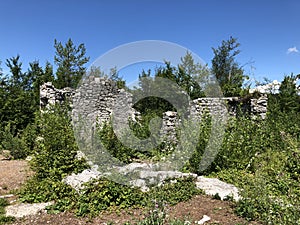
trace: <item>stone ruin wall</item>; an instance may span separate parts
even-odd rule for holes
[[[110,119],[114,110],[118,112],[117,118],[121,119],[116,123],[126,123],[124,119],[131,117],[134,121],[140,114],[132,108],[132,98],[130,94],[122,89],[118,89],[116,83],[110,80],[103,78],[93,76],[85,78],[77,90],[73,90],[69,88],[57,89],[50,82],[43,84],[40,88],[40,106],[41,110],[45,110],[51,105],[56,103],[61,104],[67,100],[71,100],[73,108],[73,119],[79,119],[78,115],[93,122],[93,128],[96,124],[96,119],[99,125]],[[267,107],[267,99],[266,95],[262,95],[256,99],[241,99],[237,97],[221,98],[201,98],[193,100],[190,105],[189,113],[200,118],[204,112],[216,113],[225,112],[223,107],[227,107],[229,116],[236,116],[247,113],[252,116],[264,118],[266,117]],[[164,112],[162,122],[162,126],[161,130],[162,134],[167,136],[169,140],[175,140],[176,132],[175,130],[178,125],[177,112]]]
[[[51,82],[47,82],[40,86],[40,108],[42,111],[47,109],[50,106],[56,104],[61,104],[66,101],[69,100],[71,100],[73,95],[75,94],[75,91],[74,90],[70,88],[56,89],[52,83]]]

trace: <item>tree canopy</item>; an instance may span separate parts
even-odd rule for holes
[[[236,56],[241,52],[238,48],[240,45],[236,38],[231,37],[227,40],[223,40],[221,45],[217,48],[213,48],[214,56],[212,60],[212,72],[216,77],[217,81],[218,81],[221,88],[224,96],[240,96],[241,94],[243,83],[246,77],[247,77],[244,73],[243,69],[236,60]]]
[[[57,78],[55,84],[56,88],[62,88],[67,87],[76,88],[79,82],[86,71],[85,64],[89,61],[89,57],[85,56],[86,54],[86,49],[84,45],[85,44],[81,44],[77,47],[70,38],[65,45],[55,39],[54,46],[56,50],[54,60],[56,65],[58,66],[56,74]]]

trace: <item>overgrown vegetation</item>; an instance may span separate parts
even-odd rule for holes
[[[0,75],[0,150],[10,150],[12,155],[16,159],[24,158],[29,155],[33,156],[31,165],[34,175],[19,192],[21,201],[31,202],[55,201],[54,205],[48,208],[52,212],[72,210],[79,216],[96,216],[100,211],[136,207],[153,207],[153,202],[159,205],[159,210],[152,210],[148,218],[139,224],[162,224],[166,221],[162,204],[174,204],[186,200],[199,193],[192,178],[178,179],[177,182],[168,180],[162,187],[154,187],[145,194],[138,189],[118,184],[104,178],[92,181],[79,193],[61,181],[70,173],[77,173],[89,167],[85,160],[77,158],[78,147],[75,140],[67,106],[56,106],[41,114],[38,107],[39,93],[39,85],[48,81],[54,82],[60,87],[77,85],[85,70],[84,65],[88,59],[85,55],[84,45],[75,46],[70,39],[65,46],[55,40],[55,46],[57,51],[56,62],[59,68],[55,78],[52,67],[49,63],[42,69],[37,62],[31,63],[29,72],[22,72],[19,56],[6,60],[11,72],[10,76]],[[300,224],[300,100],[296,82],[300,77],[293,74],[284,78],[278,93],[269,93],[267,119],[252,118],[248,115],[232,118],[227,123],[221,148],[212,164],[204,172],[198,168],[211,133],[211,117],[204,117],[199,125],[200,134],[195,151],[182,170],[208,176],[218,177],[223,180],[236,185],[241,189],[242,200],[236,203],[236,213],[250,220],[259,220],[266,224]],[[213,70],[216,74],[224,95],[228,96],[237,95],[244,96],[248,89],[241,85],[246,77],[243,70],[235,60],[235,56],[239,53],[237,40],[231,37],[228,41],[224,41],[218,49],[214,49]],[[166,78],[174,82],[187,92],[192,99],[204,96],[204,91],[195,80],[203,82],[209,79],[209,69],[194,63],[190,53],[187,53],[178,67],[173,67],[167,61],[164,67],[158,68],[154,77]],[[135,151],[122,144],[117,138],[111,126],[108,122],[99,130],[98,134],[104,145],[115,157],[127,164],[135,160],[156,161],[173,152],[161,150],[166,146],[161,145],[150,151]],[[148,138],[150,134],[149,123],[154,116],[162,117],[162,112],[175,109],[168,101],[155,97],[149,97],[136,103],[135,108],[141,112],[140,123],[130,122],[131,130],[140,138]],[[151,87],[150,72],[140,74],[140,87],[133,91],[137,96]],[[12,220],[3,216],[3,207],[8,203],[0,198],[0,224]],[[123,87],[124,83],[114,70],[111,76]],[[73,60],[69,61],[65,54],[73,54]],[[94,70],[93,75],[101,75],[101,71]],[[181,220],[170,224],[184,224]]]
[[[104,178],[92,181],[86,185],[85,189],[80,194],[61,181],[67,175],[73,173],[77,173],[88,167],[85,161],[76,158],[77,147],[67,111],[62,107],[55,107],[46,113],[37,114],[35,127],[38,131],[39,136],[36,137],[33,154],[33,158],[31,162],[31,167],[35,174],[19,192],[20,200],[33,203],[37,202],[56,201],[55,205],[48,208],[53,212],[68,210],[74,210],[78,216],[97,215],[100,211],[117,207],[120,209],[123,208],[144,206],[148,207],[153,198],[159,199],[163,199],[169,204],[174,204],[188,199],[199,192],[191,178],[184,179],[180,179],[175,183],[171,183],[167,182],[162,188],[153,188],[149,193],[144,193],[138,189],[115,183]]]
[[[10,204],[8,202],[6,199],[0,198],[0,224],[5,224],[7,223],[12,222],[16,219],[13,217],[6,217],[5,215],[5,211],[4,207]]]

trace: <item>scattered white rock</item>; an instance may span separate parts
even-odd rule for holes
[[[203,224],[208,221],[212,219],[208,216],[207,215],[203,215],[203,218],[201,220],[197,221],[194,222],[197,224]]]
[[[14,157],[11,156],[11,152],[8,150],[1,150],[0,153],[0,160],[10,160]]]
[[[234,200],[238,201],[240,198],[238,189],[234,185],[223,182],[216,178],[206,178],[202,176],[198,176],[196,184],[196,186],[200,189],[204,190],[204,192],[208,195],[214,195],[218,194],[220,196],[221,200],[224,200],[225,197],[229,196],[233,197]]]
[[[10,198],[15,196],[12,194],[7,194],[9,195],[4,195],[0,196],[0,199],[3,198],[1,199],[6,198]],[[0,189],[2,189],[1,186]]]
[[[119,167],[118,170],[120,173],[124,173],[124,174],[139,170],[146,170],[148,171],[153,169],[153,165],[152,164],[142,163],[131,163],[129,164],[128,164],[122,167]]]
[[[27,156],[25,160],[27,161],[31,161],[33,158],[33,156]]]
[[[25,217],[23,216],[35,215],[39,212],[45,210],[46,207],[51,205],[54,203],[50,202],[46,202],[48,203],[43,203],[27,204],[23,203],[14,205],[10,205],[5,208],[6,212],[5,216],[12,216],[18,218]]]
[[[83,185],[88,182],[94,179],[97,179],[101,177],[101,173],[95,168],[92,167],[91,169],[87,169],[78,174],[71,174],[71,175],[64,178],[63,181],[64,182],[72,187],[77,191],[81,190],[84,186]]]

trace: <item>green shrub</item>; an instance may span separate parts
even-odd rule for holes
[[[122,144],[118,139],[113,130],[112,124],[110,123],[105,123],[102,128],[98,128],[98,132],[100,140],[104,147],[110,154],[119,160],[125,163],[130,163],[134,157],[134,153],[132,149]]]
[[[101,128],[98,127],[98,134],[101,142],[105,148],[113,156],[119,160],[125,163],[129,163],[135,160],[143,160],[145,159],[158,160],[162,157],[167,155],[172,152],[165,150],[169,147],[166,143],[154,143],[160,140],[159,135],[154,136],[152,142],[157,146],[152,149],[143,149],[143,146],[139,146],[138,148],[134,149],[131,148],[122,143],[115,134],[112,126],[111,121],[103,124]],[[129,121],[130,130],[126,131],[123,131],[123,139],[129,140],[125,138],[131,133],[141,140],[145,139],[150,137],[150,133],[149,124],[151,120],[156,114],[149,113],[143,116],[139,122]],[[152,122],[152,125],[159,129],[161,124],[155,123],[154,125]]]
[[[78,216],[91,215],[95,215],[104,210],[117,207],[117,208],[142,207],[140,206],[148,207],[152,207],[154,202],[174,205],[182,201],[186,201],[193,196],[202,192],[197,189],[193,178],[186,178],[174,179],[165,181],[163,185],[159,187],[152,187],[149,192],[144,193],[139,189],[116,183],[112,181],[102,178],[104,179],[96,180],[86,184],[86,187],[79,197],[75,206],[75,211]]]
[[[38,178],[34,177],[32,179],[28,180],[26,184],[20,189],[18,193],[21,201],[31,203],[45,202],[52,201],[59,201],[66,198],[67,197],[71,199],[72,198],[76,198],[78,197],[76,191],[61,181],[54,180],[51,178],[46,178],[42,180],[38,180],[36,179]]]
[[[116,183],[107,179],[103,178],[104,179],[95,180],[89,183],[87,183],[85,189],[81,193],[79,197],[75,206],[76,208],[76,214],[79,216],[92,215],[96,215],[100,212],[107,209],[116,207],[121,208],[128,208],[132,206],[141,206],[145,200],[144,193],[137,188],[133,188],[128,186]]]
[[[37,179],[41,180],[49,178],[60,181],[65,176],[74,172],[77,173],[88,167],[84,159],[77,159],[78,147],[76,143],[72,126],[70,121],[70,117],[67,112],[63,107],[54,107],[52,110],[46,113],[42,113],[38,114],[36,119],[38,124],[38,128],[39,135],[35,143],[34,152],[34,156],[31,165]]]
[[[204,152],[210,137],[211,133],[211,117],[208,115],[204,115],[199,125],[199,135],[198,140],[196,144],[196,149],[192,156],[190,158],[188,162],[183,169],[183,171],[185,171],[195,173],[202,173],[202,171],[199,171],[199,166]],[[191,133],[195,132],[192,129]],[[190,138],[188,138],[189,143],[190,142]]]
[[[12,222],[16,219],[13,217],[9,217],[11,216],[7,217],[5,215],[5,206],[9,205],[8,201],[5,199],[0,198],[0,224],[6,224],[10,222]]]
[[[20,159],[25,158],[28,154],[28,150],[27,150],[25,142],[20,138],[20,134],[16,134],[18,135],[16,136],[12,134],[15,133],[14,128],[9,124],[8,123],[0,132],[0,150],[9,150],[11,155],[14,159]]]
[[[180,202],[189,200],[191,198],[195,195],[204,193],[201,190],[197,189],[195,182],[195,178],[191,177],[187,177],[185,178],[169,179],[163,182],[162,186],[153,187],[148,193],[147,192],[149,200],[154,199],[160,202],[162,201],[163,202],[167,204],[174,205]]]
[[[300,219],[299,212],[300,208],[299,165],[299,150],[297,138],[293,138],[288,134],[281,134],[282,148],[268,149],[254,156],[250,162],[250,166],[243,169],[233,168],[224,169],[215,174],[224,181],[237,185],[241,190],[242,200],[238,202],[236,210],[238,214],[251,220],[259,220],[264,222],[267,224],[300,224]]]
[[[66,176],[72,173],[77,173],[89,167],[84,159],[78,159],[77,154],[78,148],[76,144],[69,116],[64,107],[55,107],[46,113],[37,114],[35,121],[35,131],[39,136],[35,139],[33,153],[33,158],[30,162],[31,167],[34,172],[34,176],[29,180],[19,192],[21,201],[32,202],[58,201],[57,200],[63,201],[68,197],[70,204],[76,200],[69,200],[76,197],[76,193],[71,187],[63,183],[62,179]]]

